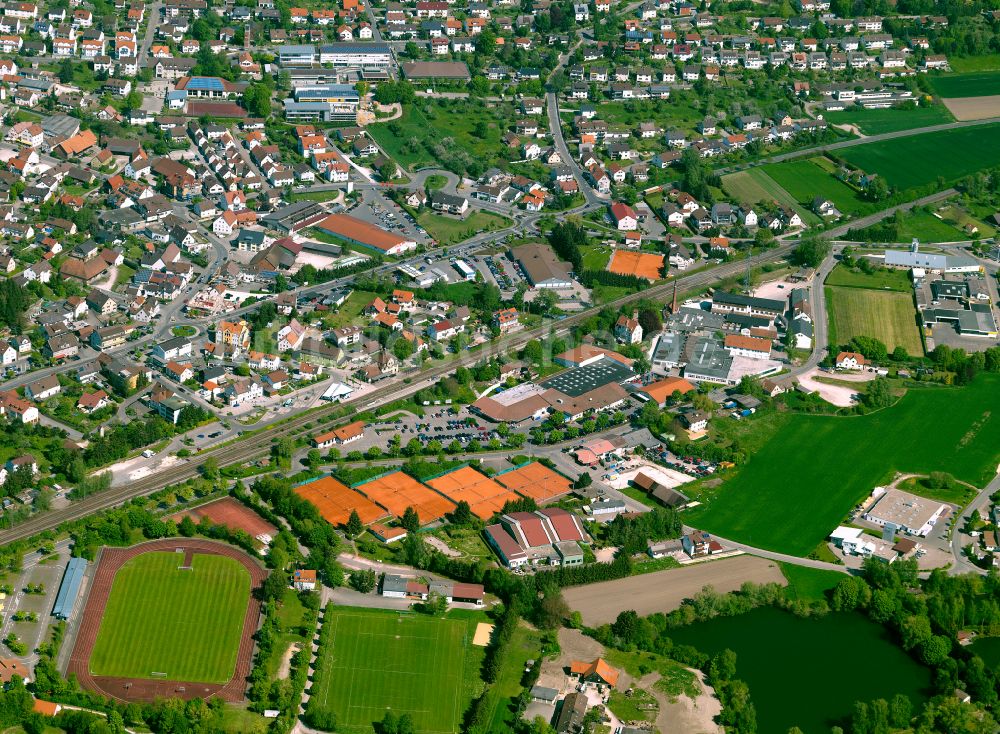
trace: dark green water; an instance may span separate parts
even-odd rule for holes
[[[1000,637],[980,637],[973,642],[968,649],[980,657],[988,667],[995,669],[1000,662]]]
[[[915,711],[926,699],[931,680],[930,671],[915,661],[892,641],[884,629],[857,613],[831,613],[823,617],[807,619],[767,606],[740,616],[719,618],[670,631],[674,643],[691,645],[711,656],[729,647],[737,654],[737,675],[749,685],[761,734],[785,734],[791,726],[798,726],[807,734],[828,734],[831,726],[840,725],[849,730],[847,723],[856,700],[888,699],[898,693],[909,695]]]

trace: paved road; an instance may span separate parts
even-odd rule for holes
[[[957,518],[953,527],[951,546],[954,562],[949,572],[955,574],[972,572],[982,574],[989,573],[968,561],[963,551],[964,546],[977,542],[972,537],[962,532],[974,510],[979,509],[981,515],[985,516],[989,497],[993,494],[1000,491],[1000,473],[987,486],[982,489]]]

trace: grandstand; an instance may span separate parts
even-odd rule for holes
[[[429,486],[455,503],[465,500],[474,514],[484,520],[489,518],[502,509],[506,502],[519,500],[519,496],[467,465],[426,482]]]
[[[568,493],[572,489],[570,480],[544,465],[538,462],[532,462],[497,475],[495,479],[498,483],[524,497],[532,499],[539,504],[548,503]]]
[[[413,507],[417,514],[421,523],[425,525],[440,519],[453,510],[456,504],[435,492],[401,471],[395,471],[356,486],[357,490],[398,518],[402,517],[407,507]]]
[[[326,521],[334,525],[346,525],[352,511],[356,511],[364,525],[389,517],[387,512],[362,494],[346,486],[332,477],[326,476],[299,486],[294,489],[295,493],[315,506]]]

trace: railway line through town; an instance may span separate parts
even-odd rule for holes
[[[607,305],[595,306],[542,326],[518,332],[489,345],[489,352],[477,348],[460,357],[426,369],[407,384],[394,383],[379,387],[363,396],[303,413],[259,432],[250,433],[230,443],[208,448],[180,462],[141,479],[112,488],[72,503],[68,507],[35,516],[14,527],[0,532],[0,544],[14,543],[48,531],[57,530],[60,525],[124,503],[133,498],[149,495],[165,487],[198,475],[201,464],[211,456],[222,466],[253,461],[269,454],[272,444],[281,438],[299,435],[318,422],[343,412],[345,406],[361,412],[412,395],[425,385],[449,374],[459,367],[473,364],[492,354],[508,354],[520,349],[532,339],[551,337],[564,332],[595,315],[606,306],[619,307],[644,299],[667,298],[676,286],[679,294],[690,293],[720,280],[744,272],[746,265],[743,261],[734,261],[664,282],[649,289],[626,295]],[[778,260],[789,254],[796,242],[787,242],[756,257],[757,264]]]

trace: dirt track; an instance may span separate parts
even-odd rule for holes
[[[991,118],[1000,115],[1000,95],[991,95],[989,96],[955,98],[942,100],[948,109],[958,121],[978,120]]]
[[[181,537],[152,541],[127,548],[104,548],[94,575],[74,648],[68,664],[67,674],[75,674],[82,688],[123,701],[151,701],[162,696],[189,699],[216,696],[227,702],[242,702],[252,664],[252,656],[260,612],[260,604],[252,597],[248,602],[233,677],[223,685],[174,681],[95,676],[90,673],[89,662],[116,574],[127,561],[145,552],[184,550],[186,555],[194,552],[226,556],[239,561],[250,574],[252,591],[260,587],[267,575],[265,569],[242,550],[219,542],[203,539]]]
[[[775,562],[749,555],[735,557],[611,581],[571,588],[564,591],[564,596],[571,609],[580,611],[585,625],[592,626],[613,622],[620,612],[631,609],[642,615],[672,610],[706,586],[712,586],[716,591],[725,592],[736,590],[747,581],[759,583],[774,582],[786,585],[786,580]]]

